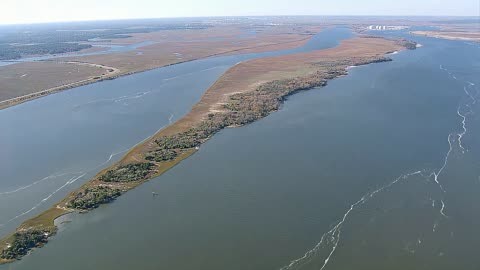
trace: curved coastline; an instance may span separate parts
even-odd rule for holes
[[[28,234],[39,230],[49,237],[55,233],[57,229],[54,224],[55,219],[76,210],[88,211],[105,202],[102,201],[86,208],[71,207],[72,200],[82,193],[85,198],[87,189],[101,187],[118,190],[123,193],[149,180],[162,174],[197,151],[201,144],[223,128],[240,126],[250,123],[267,116],[278,109],[287,97],[298,92],[326,85],[327,81],[347,74],[348,66],[355,66],[378,62],[389,61],[384,55],[394,50],[401,50],[401,46],[392,41],[384,40],[384,44],[379,45],[370,51],[366,51],[364,57],[357,57],[351,47],[339,46],[327,52],[334,55],[325,62],[312,62],[304,60],[313,57],[308,53],[295,54],[284,57],[274,57],[251,60],[235,66],[228,71],[209,89],[203,95],[201,101],[194,106],[189,114],[173,124],[155,134],[149,139],[133,148],[118,162],[98,173],[94,178],[72,193],[55,206],[22,224],[15,233],[0,241],[0,245],[4,250],[8,243],[14,242],[19,233]],[[303,64],[289,70],[282,66],[275,66],[281,73],[274,73],[262,78],[253,76],[252,83],[239,92],[233,92],[231,85],[224,85],[225,81],[242,73],[242,68],[261,67],[271,69],[271,63],[278,63],[295,59]],[[136,176],[133,180],[115,181],[126,173],[132,173]],[[138,164],[148,164],[147,169],[139,172],[136,167],[130,168]],[[36,243],[28,249],[40,247],[46,243],[46,239]],[[7,259],[0,259],[0,263],[6,263],[22,257],[25,253],[18,257]],[[337,55],[339,47],[345,51]],[[105,203],[112,201],[116,198],[107,199]],[[110,178],[101,178],[110,173]],[[320,52],[316,59],[323,56]],[[297,72],[303,67],[302,73]],[[153,155],[152,159],[146,158]]]
[[[39,98],[74,88],[83,86],[106,80],[114,80],[114,79],[139,73],[145,72],[156,69],[190,62],[217,56],[237,54],[243,51],[253,50],[265,48],[289,44],[293,44],[294,47],[303,45],[310,40],[313,35],[304,38],[296,40],[263,45],[249,47],[220,52],[207,55],[186,60],[178,61],[154,67],[131,71],[122,73],[119,69],[112,67],[105,66],[92,63],[76,61],[68,61],[64,63],[76,62],[77,64],[92,65],[97,65],[107,69],[113,69],[114,71],[107,74],[93,77],[67,84],[58,86],[32,93],[6,100],[0,101],[0,110],[4,109]],[[40,62],[49,62],[55,60],[41,60]]]

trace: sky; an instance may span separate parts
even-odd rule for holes
[[[480,16],[480,0],[0,0],[0,24],[35,23],[39,22],[97,20],[143,18],[186,17],[280,15],[401,15],[424,16]]]

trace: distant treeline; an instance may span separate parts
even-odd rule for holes
[[[18,59],[26,55],[45,54],[54,54],[78,51],[86,48],[90,48],[92,45],[78,44],[93,39],[107,40],[131,37],[130,34],[139,33],[145,33],[166,30],[189,29],[206,29],[209,25],[198,23],[189,24],[181,23],[173,23],[169,24],[161,23],[157,24],[151,23],[140,25],[132,23],[133,24],[120,24],[112,22],[111,25],[100,23],[79,24],[74,26],[62,24],[19,26],[13,26],[9,29],[2,29],[2,33],[0,36],[0,60],[7,60]]]
[[[65,53],[78,51],[84,49],[90,48],[93,46],[88,44],[68,43],[45,43],[43,44],[21,45],[12,45],[0,44],[0,60],[11,60],[18,59],[26,55],[33,55],[56,54]]]

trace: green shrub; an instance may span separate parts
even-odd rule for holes
[[[79,209],[83,210],[92,209],[97,207],[101,204],[109,203],[114,200],[121,195],[121,190],[103,186],[97,186],[99,187],[87,188],[77,193],[74,198],[69,201],[67,205],[71,208]]]
[[[122,166],[108,171],[104,174],[99,177],[99,180],[105,182],[130,182],[135,181],[142,180],[146,179],[148,174],[153,170],[154,164],[149,162],[144,163],[135,163]]]
[[[27,254],[31,249],[42,245],[48,241],[49,232],[40,230],[32,229],[33,230],[22,231],[16,232],[13,237],[13,241],[8,248],[1,251],[0,258],[10,260],[13,259],[17,259]]]
[[[150,161],[154,161],[159,162],[172,160],[176,158],[177,156],[177,152],[173,150],[167,149],[158,149],[160,150],[153,151],[148,154],[145,159],[146,159]]]

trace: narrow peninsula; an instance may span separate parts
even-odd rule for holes
[[[0,263],[12,262],[26,255],[31,249],[45,245],[51,235],[57,232],[53,221],[61,215],[75,211],[89,211],[103,204],[111,202],[129,190],[151,179],[160,175],[197,151],[201,145],[219,131],[225,128],[242,126],[265,117],[278,110],[288,96],[304,90],[325,86],[327,81],[347,74],[348,67],[380,62],[390,61],[386,54],[408,48],[415,48],[412,43],[404,40],[388,40],[383,38],[362,36],[346,40],[334,48],[290,55],[257,59],[242,62],[232,67],[211,86],[186,116],[154,135],[143,143],[130,150],[120,161],[99,173],[92,179],[50,209],[20,225],[14,233],[0,241]]]

